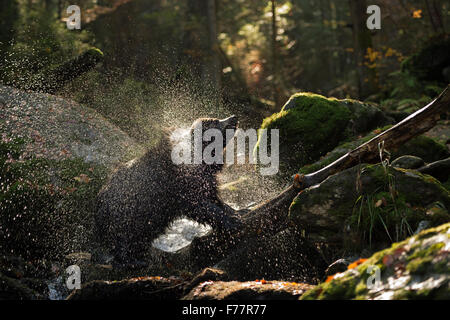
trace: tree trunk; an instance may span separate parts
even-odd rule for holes
[[[366,25],[367,12],[366,14],[367,7],[366,0],[349,0],[351,19],[352,19],[353,31],[354,49],[359,97],[361,99],[367,98],[368,96],[376,91],[376,72],[374,68],[370,68],[364,63],[368,61],[365,59],[368,49],[372,47],[372,41],[370,31]]]
[[[430,0],[425,0],[425,1],[427,8],[428,13],[434,32],[437,33],[445,32],[445,30],[442,19],[441,10],[442,6],[439,0],[433,0],[432,4],[430,4]]]
[[[221,86],[221,65],[218,46],[219,46],[217,39],[217,30],[216,7],[215,0],[207,0],[208,31],[208,42],[209,50],[207,60],[205,63],[205,68],[206,74],[204,75],[204,79],[205,83],[209,83],[216,94],[219,94]]]
[[[215,0],[188,0],[187,16],[188,28],[185,33],[183,46],[188,58],[187,64],[199,81],[198,89],[204,90],[207,93],[213,92],[215,96],[220,92],[221,82],[221,67],[220,58],[218,50],[216,9]]]
[[[276,0],[271,0],[271,10],[272,16],[271,20],[272,30],[271,44],[272,48],[272,72],[273,80],[272,78],[273,97],[275,104],[275,109],[279,109],[283,103],[282,99],[282,95],[280,91],[280,79],[279,75],[278,54],[277,31],[278,32],[276,20],[277,17],[276,12]]]

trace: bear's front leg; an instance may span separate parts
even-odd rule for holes
[[[242,221],[240,215],[236,214],[234,209],[225,204],[208,201],[203,202],[187,215],[192,219],[203,224],[209,224],[214,230],[219,231],[224,231],[228,233],[238,232],[237,231],[242,228]]]

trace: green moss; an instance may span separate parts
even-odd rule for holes
[[[412,273],[425,273],[431,266],[431,262],[433,261],[435,253],[441,250],[445,245],[444,243],[436,243],[425,249],[421,250],[417,250],[415,253],[408,257],[409,262],[406,269]]]
[[[448,223],[439,226],[427,229],[421,232],[416,236],[414,237],[418,240],[423,240],[435,235],[435,234],[440,233],[445,233],[450,227],[450,223]]]
[[[364,281],[360,281],[358,285],[357,285],[355,289],[355,293],[358,297],[359,296],[363,294],[367,291],[367,286],[365,282]]]
[[[324,300],[348,299],[352,298],[356,287],[356,279],[350,278],[345,281],[337,280],[333,280],[325,285],[323,290],[319,296],[319,299]]]
[[[87,50],[85,54],[98,58],[100,58],[104,56],[103,52],[100,49],[96,48],[89,48],[91,49]]]
[[[357,282],[357,279],[353,277],[347,277],[340,279],[334,279],[329,282],[319,285],[303,294],[300,298],[300,300],[335,300],[350,299],[354,297],[354,293],[356,288],[361,288]]]
[[[336,146],[341,140],[345,138],[344,131],[351,117],[351,113],[348,108],[341,104],[336,99],[328,98],[315,94],[309,93],[299,93],[292,96],[288,102],[279,113],[276,113],[265,119],[262,124],[261,129],[280,129],[280,157],[290,163],[297,163],[297,168],[308,162],[317,159]],[[258,149],[259,142],[256,147]]]
[[[317,300],[319,296],[321,291],[323,291],[322,287],[317,287],[310,290],[309,290],[303,294],[300,298],[300,300]]]

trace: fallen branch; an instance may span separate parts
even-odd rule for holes
[[[55,68],[44,71],[42,75],[39,75],[37,80],[32,83],[31,90],[48,93],[54,93],[66,84],[94,68],[103,58],[103,53],[97,49],[89,49],[79,56],[60,65]]]
[[[59,65],[45,68],[29,77],[25,77],[20,80],[16,80],[6,81],[5,84],[20,89],[53,94],[69,82],[86,73],[95,68],[98,63],[103,60],[103,53],[99,50],[94,48],[86,51],[80,55]]]

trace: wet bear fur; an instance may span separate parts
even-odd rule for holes
[[[173,145],[170,138],[171,132],[166,132],[157,146],[146,152],[143,156],[128,163],[115,172],[99,193],[97,199],[97,213],[95,219],[95,233],[97,242],[108,249],[116,264],[131,264],[143,261],[145,253],[153,240],[165,232],[167,228],[174,219],[185,216],[198,222],[208,224],[217,230],[231,230],[239,227],[240,221],[234,210],[219,199],[216,176],[222,168],[221,164],[186,164],[174,164],[171,157]],[[189,133],[193,137],[194,128],[201,125],[203,132],[208,129],[213,128],[221,130],[224,138],[223,145],[227,145],[225,129],[235,129],[237,125],[237,119],[233,116],[224,120],[205,118],[199,119],[194,122]],[[203,141],[203,150],[208,143]]]

